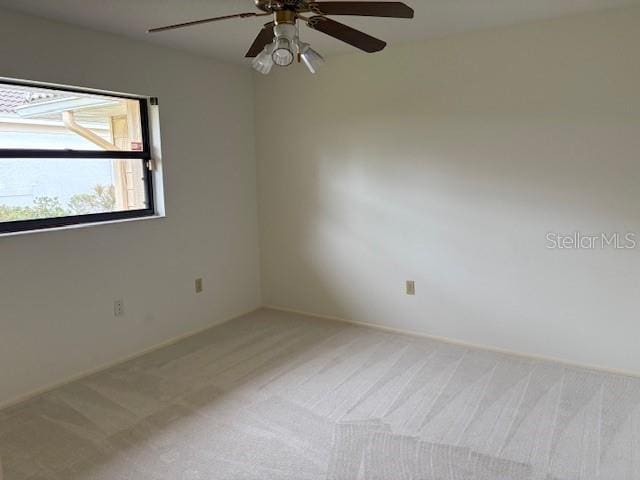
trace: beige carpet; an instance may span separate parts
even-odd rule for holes
[[[640,380],[581,370],[311,318],[265,310],[247,316],[0,413],[0,455],[5,480],[151,480],[276,479],[487,480],[583,480],[587,479],[640,480]]]

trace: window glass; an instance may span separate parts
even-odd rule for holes
[[[0,149],[94,150],[103,151],[143,151],[142,124],[139,100],[129,99],[91,94],[71,92],[18,85],[0,84]]]
[[[132,210],[141,210],[148,207],[143,165],[142,161],[137,159],[114,160],[110,159],[78,159],[0,158],[0,222],[6,222],[114,212]]]

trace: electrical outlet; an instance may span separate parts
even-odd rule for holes
[[[406,294],[411,296],[416,295],[415,282],[416,281],[409,280],[407,281],[406,282]]]
[[[195,291],[196,293],[200,293],[203,292],[203,279],[201,278],[199,278],[195,280]]]
[[[118,300],[114,302],[114,316],[116,317],[120,317],[124,315],[124,307],[123,300]]]

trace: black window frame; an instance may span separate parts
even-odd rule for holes
[[[149,114],[149,98],[123,94],[117,94],[95,90],[53,85],[44,85],[34,82],[17,81],[0,78],[0,84],[22,86],[66,92],[100,95],[115,98],[139,101],[143,149],[139,151],[106,151],[66,149],[62,150],[38,149],[0,149],[0,158],[71,159],[104,159],[115,160],[138,159],[143,163],[144,181],[146,192],[147,208],[141,209],[102,213],[4,222],[0,221],[0,234],[24,232],[51,229],[76,225],[90,224],[148,217],[156,215],[150,137]]]

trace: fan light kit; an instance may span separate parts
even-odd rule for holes
[[[308,44],[300,40],[298,21],[302,21],[309,27],[353,46],[367,53],[379,52],[386,47],[386,42],[328,18],[328,15],[363,16],[410,19],[414,17],[414,11],[404,3],[398,2],[282,0],[254,0],[256,6],[261,12],[251,12],[204,19],[152,29],[148,33],[154,33],[229,19],[271,16],[274,20],[264,25],[245,57],[253,58],[252,67],[257,71],[266,75],[270,73],[274,65],[281,67],[288,67],[296,61],[304,63],[311,73],[315,74],[324,62],[323,57]],[[312,13],[310,17],[305,14]]]

